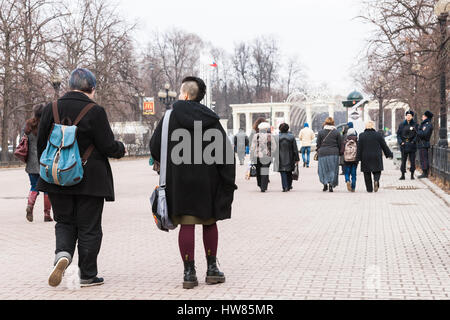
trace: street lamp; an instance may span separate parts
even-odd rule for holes
[[[379,76],[375,83],[376,87],[376,91],[378,91],[377,95],[379,106],[379,117],[378,130],[384,137],[384,109],[383,111],[384,94],[383,89],[386,88],[386,90],[389,86],[390,85],[386,84],[386,80],[384,76]]]
[[[169,110],[172,103],[176,100],[177,96],[177,93],[173,91],[170,91],[170,84],[166,83],[164,89],[159,91],[158,95],[160,102],[164,104],[166,106],[166,110]]]
[[[435,13],[438,17],[439,25],[440,23],[441,40],[440,49],[439,47],[440,65],[439,67],[440,71],[440,125],[438,146],[444,148],[448,148],[447,133],[447,117],[446,94],[446,75],[447,53],[446,47],[448,46],[447,41],[447,19],[449,15],[450,9],[450,0],[439,0],[435,6]]]
[[[55,92],[54,94],[54,98],[56,101],[59,97],[59,93],[62,81],[61,77],[57,74],[55,72],[51,79],[51,83],[53,87]]]

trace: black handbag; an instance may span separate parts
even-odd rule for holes
[[[292,179],[296,181],[299,179],[299,167],[297,162],[294,169],[294,171],[292,173]]]
[[[252,164],[250,168],[250,177],[255,177],[257,176],[257,172],[256,165]]]

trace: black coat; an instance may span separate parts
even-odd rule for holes
[[[84,175],[83,179],[79,184],[69,187],[63,187],[47,183],[43,180],[39,179],[37,187],[41,191],[59,194],[80,195],[86,195],[98,197],[104,197],[106,201],[115,201],[114,190],[113,177],[108,157],[115,158],[120,158],[124,156],[125,150],[123,143],[115,141],[106,113],[103,107],[96,105],[85,116],[78,125],[77,134],[77,140],[81,157],[90,145],[94,144],[95,148],[84,167]],[[89,99],[86,95],[80,92],[68,92],[63,97],[58,100],[58,108],[61,121],[67,117],[73,122],[84,107],[93,101]],[[44,109],[40,121],[37,146],[39,159],[45,148],[54,123],[52,108],[51,102]]]
[[[409,124],[405,119],[399,126],[397,133],[397,140],[399,145],[402,152],[417,152],[417,130],[418,128],[416,122],[412,119]]]
[[[232,145],[219,121],[219,117],[211,110],[205,106],[193,101],[177,101],[173,106],[173,111],[169,123],[169,132],[168,157],[166,181],[166,194],[169,213],[170,217],[189,215],[205,220],[213,218],[217,220],[223,220],[231,217],[231,208],[234,196],[234,192],[237,187],[235,183],[235,157]],[[194,121],[202,121],[202,136],[209,129],[216,129],[222,136],[222,142],[224,159],[228,153],[230,162],[228,163],[223,159],[223,164],[214,163],[208,164],[202,159],[201,163],[195,165],[194,158]],[[172,133],[178,129],[187,130],[191,138],[187,146],[191,148],[190,163],[175,164],[171,156],[175,146],[179,145],[181,141],[172,141]],[[163,119],[161,120],[156,129],[150,141],[150,148],[152,156],[156,161],[160,161],[161,151],[161,140]],[[202,154],[211,142],[205,140],[202,144]]]
[[[392,158],[393,154],[387,145],[383,136],[378,132],[373,129],[367,129],[362,133],[360,134],[358,140],[357,153],[357,157],[358,161],[361,161],[361,172],[376,172],[383,171],[384,168],[383,165],[382,153],[384,153],[387,158]]]
[[[426,148],[430,148],[430,141],[432,134],[433,130],[433,126],[430,119],[425,119],[420,125],[417,132],[417,146],[419,149]]]
[[[299,161],[299,153],[294,135],[290,133],[280,133],[277,145],[278,147],[278,159],[275,159],[275,166],[278,171],[284,171],[286,172],[293,171],[295,167],[295,162]]]

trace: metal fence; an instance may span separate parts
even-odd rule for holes
[[[440,179],[446,187],[450,182],[450,148],[443,148],[436,146],[431,146],[430,166],[432,175]]]

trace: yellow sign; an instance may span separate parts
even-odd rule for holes
[[[144,98],[143,105],[143,114],[146,115],[155,115],[155,109],[154,98]]]

